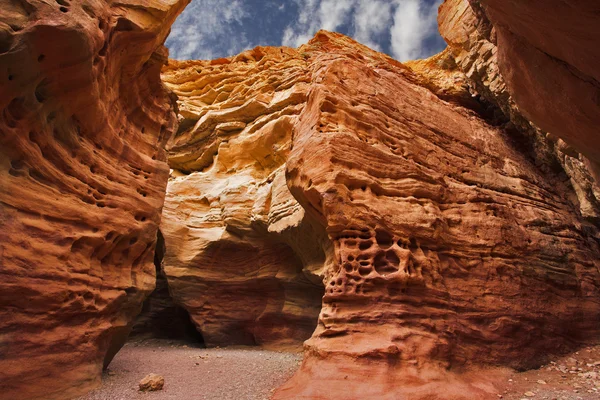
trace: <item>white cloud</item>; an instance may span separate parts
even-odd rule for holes
[[[194,0],[176,21],[167,40],[167,45],[170,50],[170,57],[180,59],[211,59],[215,57],[215,49],[214,40],[221,40],[221,47],[227,49],[232,55],[252,46],[243,35],[235,33],[234,25],[241,24],[243,19],[249,15],[243,0],[224,1],[220,0]]]
[[[391,35],[391,44],[393,55],[401,61],[406,61],[424,56],[424,40],[437,31],[437,2],[432,6],[426,6],[419,0],[401,0],[396,10],[394,16],[394,21],[390,31]]]
[[[343,24],[348,17],[348,15],[355,5],[356,0],[322,0],[319,9],[320,29],[323,29],[331,31],[335,31],[339,26]]]
[[[294,0],[300,10],[297,21],[286,28],[282,37],[282,45],[294,47],[300,46],[310,40],[319,29],[324,29],[334,31],[346,23],[350,23],[355,31],[351,35],[358,41],[377,50],[381,50],[378,42],[382,35],[387,35],[391,46],[392,55],[401,61],[424,57],[429,55],[425,44],[426,40],[437,32],[437,8],[442,0],[435,0],[432,5],[430,1],[420,0]]]
[[[443,45],[437,33],[437,7],[443,0],[285,0],[281,1],[233,0],[193,0],[174,24],[166,45],[171,49],[171,57],[181,59],[208,59],[236,54],[257,44],[283,45],[297,47],[309,41],[319,29],[343,31],[362,43],[374,49],[387,51],[401,61],[429,56]],[[285,22],[273,25],[274,29],[269,24],[269,18],[283,18]],[[438,42],[432,41],[437,36]]]
[[[374,37],[381,35],[389,26],[391,18],[392,4],[385,0],[374,0],[372,1],[363,1],[359,2],[354,18],[355,28],[354,38],[358,41],[376,50],[380,50],[380,46],[376,42]]]

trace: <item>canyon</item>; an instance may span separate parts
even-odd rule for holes
[[[600,90],[596,46],[600,5],[583,0],[576,6],[557,1],[446,0],[439,9],[438,24],[449,48],[428,59],[401,63],[337,33],[322,31],[300,48],[258,47],[229,58],[206,61],[171,61],[163,44],[170,26],[188,1],[47,2],[27,0],[8,4],[0,19],[0,222],[0,399],[71,399],[99,386],[101,373],[125,342],[131,330],[150,331],[167,316],[189,320],[206,346],[252,345],[278,351],[304,350],[304,359],[297,373],[274,393],[275,399],[448,399],[497,398],[499,382],[511,370],[535,369],[555,356],[600,342],[600,210],[598,125]],[[177,328],[173,318],[160,329]]]

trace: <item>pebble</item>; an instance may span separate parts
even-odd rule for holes
[[[163,389],[164,385],[164,377],[153,373],[149,374],[139,382],[139,391],[158,391]]]

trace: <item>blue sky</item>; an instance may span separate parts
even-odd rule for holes
[[[166,43],[170,50],[170,57],[178,59],[211,59],[238,54],[242,51],[259,45],[284,46],[296,47],[307,42],[320,28],[345,34],[370,47],[384,52],[401,61],[428,57],[442,50],[446,45],[437,32],[437,9],[442,0],[233,0],[193,0],[176,21]]]

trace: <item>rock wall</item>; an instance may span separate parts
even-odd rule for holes
[[[306,80],[306,61],[293,49],[257,48],[233,58],[204,62],[199,61],[171,62],[163,71],[163,80],[178,95],[181,120],[180,132],[169,145],[169,163],[174,170],[168,186],[162,225],[166,246],[164,268],[174,300],[189,312],[208,346],[240,344],[278,348],[299,348],[315,329],[323,295],[322,273],[328,241],[322,228],[308,217],[286,187],[285,168],[291,145],[291,128],[304,106],[308,84]]]
[[[208,343],[280,343],[285,338],[300,339],[309,329],[294,337],[295,323],[314,319],[316,291],[307,302],[308,283],[322,278],[326,288],[317,328],[305,345],[305,360],[299,372],[277,392],[275,398],[392,398],[431,399],[443,392],[446,399],[495,398],[494,382],[503,375],[498,366],[529,368],[539,365],[548,356],[597,339],[600,332],[599,230],[582,211],[577,192],[559,161],[549,167],[546,154],[521,141],[524,131],[514,127],[501,102],[477,92],[451,50],[433,59],[404,65],[338,34],[322,32],[299,50],[258,48],[233,58],[204,62],[170,63],[162,77],[180,98],[181,130],[169,145],[172,170],[163,221],[166,244],[165,270],[177,301],[189,311]],[[309,303],[312,312],[298,314]],[[265,325],[262,315],[273,316]],[[287,304],[305,304],[294,309]]]
[[[490,126],[471,111],[441,100],[415,82],[419,82],[404,66],[337,35],[321,33],[303,50],[311,62],[311,85],[306,106],[293,129],[293,148],[287,163],[289,187],[302,206],[324,224],[334,247],[334,264],[325,271],[326,290],[317,330],[306,344],[305,360],[299,373],[278,392],[276,398],[434,398],[443,392],[446,398],[483,398],[495,396],[492,381],[496,374],[472,372],[495,364],[526,369],[540,364],[548,354],[599,338],[600,290],[598,229],[581,217],[577,205],[570,200],[573,190],[554,173],[540,169],[524,155],[507,131]]]
[[[494,35],[494,43],[497,47],[497,58],[498,68],[512,97],[526,117],[542,129],[560,137],[591,160],[591,167],[598,179],[600,156],[600,136],[597,128],[600,123],[600,53],[597,42],[600,32],[600,4],[593,0],[581,0],[570,2],[555,0],[537,0],[524,2],[516,0],[505,1],[493,0],[470,0],[471,7],[478,10],[477,20],[488,19]]]
[[[524,144],[524,151],[531,154],[539,167],[564,173],[564,178],[573,188],[583,216],[600,223],[600,190],[596,182],[594,167],[587,158],[563,141],[560,137],[573,144],[568,135],[561,130],[544,132],[535,124],[531,122],[526,108],[521,110],[511,95],[513,89],[500,68],[499,50],[497,30],[488,19],[485,9],[479,2],[464,0],[447,0],[441,5],[438,19],[440,32],[449,45],[448,49],[452,54],[457,65],[467,78],[474,96],[480,96],[495,112],[493,116],[494,123],[521,135],[519,141]],[[573,118],[564,108],[559,114],[564,121]],[[528,93],[540,95],[542,90],[527,85]],[[560,97],[564,91],[558,89],[554,97]],[[540,119],[533,119],[551,128]],[[562,81],[561,85],[569,85],[570,83]],[[555,112],[547,109],[548,114]],[[519,84],[519,90],[525,87]],[[545,101],[553,102],[554,98]]]
[[[162,45],[171,24],[188,1],[51,1],[2,1],[0,17],[0,250],[0,399],[65,399],[82,393],[99,384],[102,365],[109,362],[127,336],[132,319],[139,312],[143,299],[155,286],[153,258],[157,230],[169,171],[163,147],[177,126],[172,99],[160,82],[160,69],[168,54]]]

